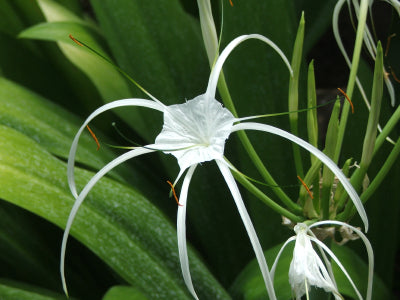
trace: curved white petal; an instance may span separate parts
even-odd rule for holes
[[[264,256],[263,251],[254,228],[243,201],[237,185],[228,167],[225,162],[220,160],[215,160],[230,190],[235,202],[251,242],[254,251],[262,273],[267,290],[269,296],[271,300],[275,300],[276,298],[275,292],[273,287],[273,283],[271,278],[267,263]]]
[[[356,208],[364,224],[366,233],[368,230],[368,219],[365,210],[361,201],[357,193],[347,178],[335,163],[327,156],[321,151],[305,141],[292,134],[278,128],[269,125],[257,123],[252,123],[242,123],[234,125],[232,129],[232,132],[240,130],[255,130],[267,132],[277,135],[292,141],[307,150],[314,155],[324,163],[338,178],[350,197]]]
[[[271,269],[270,274],[273,282],[274,279],[274,276],[277,265],[277,264],[282,253],[285,247],[291,242],[296,240],[296,236],[292,236],[294,237],[290,237],[282,246],[279,251]]]
[[[76,199],[78,195],[76,188],[74,176],[74,172],[75,156],[80,136],[85,129],[89,122],[98,115],[108,110],[119,107],[126,106],[140,106],[149,108],[163,112],[165,108],[161,103],[150,100],[132,98],[134,99],[127,99],[114,101],[104,105],[95,110],[86,120],[77,133],[71,145],[68,160],[67,175],[68,173],[68,181],[71,192]]]
[[[205,94],[207,99],[211,100],[215,98],[216,89],[221,70],[224,63],[227,58],[232,51],[234,49],[241,43],[246,40],[251,39],[257,39],[262,41],[266,43],[274,49],[281,57],[287,66],[292,76],[293,72],[289,62],[285,55],[276,44],[269,39],[261,35],[257,34],[251,34],[249,35],[243,35],[236,38],[229,43],[222,52],[218,58],[211,72],[206,93]]]
[[[65,265],[65,256],[67,241],[72,224],[80,206],[84,200],[87,195],[96,183],[106,174],[115,167],[129,159],[147,153],[154,152],[154,150],[147,149],[143,148],[138,148],[125,153],[117,158],[110,162],[94,175],[76,198],[76,200],[70,212],[64,232],[62,242],[61,251],[60,266],[60,270],[63,288],[65,293],[68,295],[65,277],[65,273],[64,269]]]
[[[334,253],[323,243],[316,238],[309,236],[310,240],[316,243],[317,244],[326,251],[337,264],[342,271],[345,275],[349,281],[356,293],[359,299],[361,300],[363,299],[361,295],[350,276],[344,267]]]
[[[355,227],[343,222],[334,220],[328,220],[324,221],[320,221],[313,224],[308,227],[310,228],[322,225],[328,225],[326,224],[333,225],[338,225],[347,227],[354,231],[357,235],[361,238],[365,245],[368,257],[368,286],[366,299],[371,300],[372,296],[373,271],[374,267],[374,258],[373,249],[368,239],[363,232],[358,229]]]
[[[181,206],[178,206],[177,221],[177,235],[179,255],[182,273],[183,275],[184,281],[188,289],[195,299],[199,299],[194,289],[190,274],[188,256],[187,252],[186,237],[186,208],[188,191],[190,182],[193,174],[197,165],[192,165],[189,169],[184,179],[179,199]]]

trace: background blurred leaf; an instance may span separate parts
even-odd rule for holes
[[[58,300],[67,299],[65,296],[46,290],[35,287],[17,282],[1,279],[0,280],[0,298],[3,300]],[[69,298],[72,300],[74,298]]]
[[[121,299],[128,300],[147,300],[148,298],[143,295],[138,289],[132,287],[126,286],[115,286],[110,289],[102,299],[103,300],[123,300]]]

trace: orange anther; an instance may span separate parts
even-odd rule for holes
[[[84,47],[83,46],[83,44],[81,43],[76,39],[71,35],[73,34],[69,34],[69,38],[74,41],[74,42],[80,46]]]
[[[385,57],[387,56],[389,49],[391,41],[392,38],[396,36],[396,34],[395,33],[391,34],[389,37],[388,35],[387,41],[385,53]]]
[[[400,79],[398,78],[397,77],[393,69],[391,68],[390,67],[391,71],[391,74],[396,82],[400,83]]]
[[[229,0],[231,6],[233,7],[233,4],[232,0]]]
[[[86,127],[94,140],[96,143],[97,147],[96,151],[98,151],[100,149],[100,145],[98,140],[96,136],[93,131],[92,131],[88,125]]]
[[[352,111],[353,114],[354,112],[354,107],[352,102],[348,96],[341,88],[337,88],[345,97],[350,104]]]
[[[306,183],[303,181],[299,175],[297,175],[297,177],[301,183],[307,191],[309,195],[311,198],[312,199],[314,199],[312,194]]]
[[[179,205],[177,206],[184,206],[180,204],[174,188],[174,185],[169,181],[166,182],[170,185],[170,186],[172,190],[172,192],[177,204]]]

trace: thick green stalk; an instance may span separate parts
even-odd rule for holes
[[[302,57],[302,52],[304,37],[304,26],[305,28],[304,12],[301,17],[293,50],[292,60],[291,64],[293,72],[293,76],[290,77],[289,86],[289,90],[288,101],[289,111],[293,112],[298,110],[298,94],[299,76]],[[301,156],[300,151],[300,147],[296,144],[292,144],[294,160],[297,173],[303,179],[304,174]],[[298,136],[298,112],[289,114],[289,118],[291,131],[294,135]]]
[[[360,7],[360,13],[358,17],[358,24],[355,44],[354,49],[353,56],[349,78],[346,92],[351,100],[353,94],[359,63],[361,50],[363,43],[363,37],[365,29],[366,21],[368,10],[368,0],[362,0]],[[335,153],[333,160],[337,163],[338,162],[341,150],[349,112],[350,106],[349,102],[345,102],[342,113],[339,127],[338,138],[336,146]]]

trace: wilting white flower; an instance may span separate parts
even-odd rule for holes
[[[300,300],[303,295],[307,294],[311,286],[322,288],[327,292],[331,292],[337,300],[343,299],[339,292],[335,281],[330,263],[325,252],[334,260],[343,272],[350,282],[356,293],[359,299],[363,298],[349,275],[344,267],[332,251],[322,242],[317,239],[311,230],[314,227],[328,224],[333,225],[340,225],[356,233],[363,241],[366,247],[369,262],[368,285],[366,300],[370,300],[372,295],[372,286],[374,262],[373,251],[369,241],[361,231],[349,224],[338,221],[332,221],[330,220],[317,222],[309,226],[303,223],[298,223],[294,228],[296,235],[288,239],[281,248],[271,269],[271,277],[274,278],[275,270],[281,254],[284,249],[290,242],[295,241],[295,246],[293,252],[293,256],[289,270],[289,282],[297,300]],[[325,265],[312,246],[312,241],[317,245],[325,263]]]
[[[367,229],[368,225],[367,217],[358,195],[345,176],[332,160],[316,148],[299,138],[285,131],[269,125],[248,122],[238,123],[255,117],[235,118],[229,110],[225,108],[215,98],[217,82],[223,65],[228,56],[235,47],[247,39],[258,39],[270,45],[282,58],[292,74],[288,60],[279,48],[263,35],[254,34],[240,36],[233,40],[224,50],[216,61],[211,73],[205,94],[196,97],[182,104],[166,106],[149,94],[152,100],[140,99],[128,99],[111,102],[95,110],[87,119],[79,130],[71,146],[68,162],[68,179],[70,188],[76,200],[68,219],[64,233],[61,251],[61,262],[60,266],[64,290],[66,291],[66,286],[64,274],[64,264],[67,239],[74,219],[81,204],[94,185],[106,174],[116,166],[129,159],[145,154],[158,151],[173,155],[177,158],[180,168],[180,172],[175,183],[187,171],[184,178],[179,199],[182,206],[178,206],[177,227],[177,234],[179,254],[184,281],[192,295],[197,299],[190,275],[186,244],[186,230],[185,226],[186,206],[189,185],[196,166],[200,163],[213,160],[217,163],[218,167],[230,190],[248,234],[262,273],[270,299],[276,299],[268,267],[262,249],[251,221],[244,204],[237,185],[230,170],[230,166],[223,158],[225,142],[231,133],[240,130],[255,130],[267,132],[281,136],[298,144],[313,154],[326,164],[339,179],[354,203]],[[74,161],[80,135],[91,120],[98,115],[108,110],[122,106],[138,106],[145,107],[159,111],[164,114],[164,123],[162,131],[155,139],[155,143],[128,151],[106,165],[90,180],[79,194],[76,189],[74,175]]]

